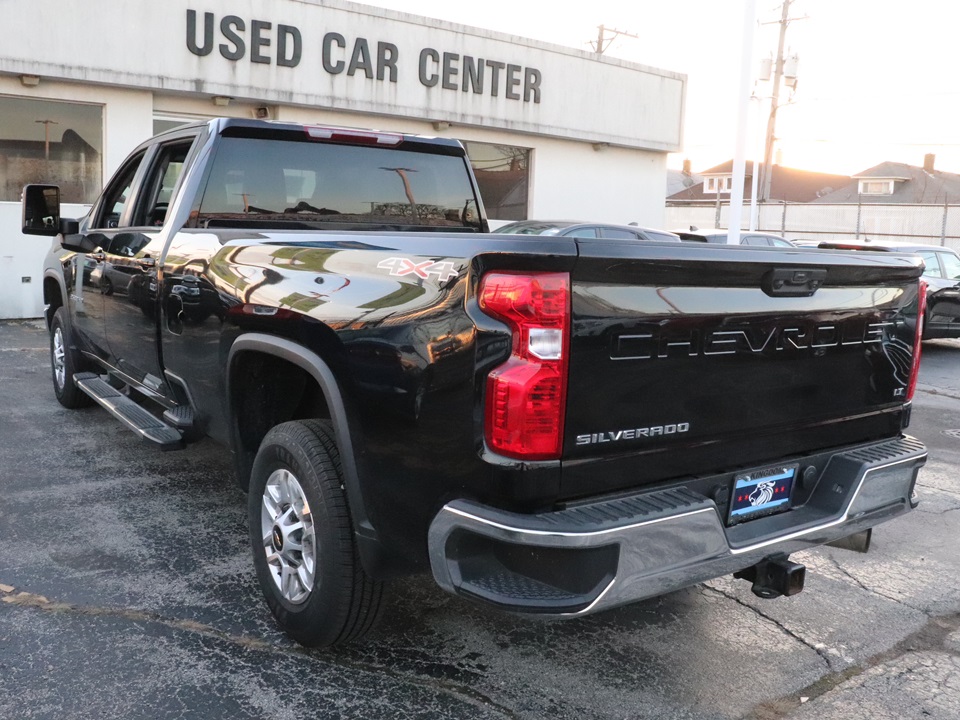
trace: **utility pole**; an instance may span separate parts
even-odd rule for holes
[[[52,124],[60,124],[56,121],[46,119],[44,120],[35,120],[35,122],[44,125],[45,133],[45,160],[49,160],[50,138],[50,130],[49,126]]]
[[[420,219],[417,204],[411,187],[407,173],[414,172],[419,172],[415,169],[399,167],[382,167],[379,169],[383,170],[396,172],[402,181],[405,193],[411,208],[412,216],[418,223]]]
[[[751,68],[753,60],[753,33],[756,22],[755,9],[756,0],[744,0],[744,25],[741,46],[741,76],[739,92],[739,103],[736,142],[732,171],[732,184],[727,229],[728,227],[727,244],[740,245],[741,224],[745,176],[745,160],[749,119]]]
[[[778,48],[775,64],[770,114],[766,131],[762,180],[760,184],[760,202],[766,202],[770,196],[772,180],[773,147],[775,140],[776,113],[778,109],[780,82],[783,74],[785,37],[789,19],[789,9],[793,0],[784,0],[781,13]]]
[[[638,38],[638,35],[615,29],[609,29],[602,25],[598,25],[598,35],[596,43],[590,42],[598,56],[602,55],[609,46],[615,41],[618,36],[622,36],[634,38]],[[609,40],[605,39],[605,32],[609,32],[613,35]]]

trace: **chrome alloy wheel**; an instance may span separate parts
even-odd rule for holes
[[[66,380],[65,357],[65,350],[62,330],[59,326],[55,328],[53,336],[53,361],[55,378],[58,390],[62,390],[65,386]]]
[[[262,497],[261,510],[261,526],[264,551],[271,576],[284,599],[293,604],[304,603],[309,597],[315,585],[317,552],[314,522],[307,499],[297,478],[288,469],[277,469],[268,476]]]

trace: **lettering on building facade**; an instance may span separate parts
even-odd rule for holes
[[[362,76],[371,80],[396,83],[401,72],[415,72],[421,86],[540,104],[542,75],[539,69],[497,60],[444,51],[429,47],[420,49],[417,59],[408,61],[411,69],[405,71],[400,50],[396,44],[383,40],[370,40],[363,37],[349,38],[340,32],[328,31],[320,39],[322,69],[330,75]],[[249,56],[249,62],[296,69],[302,61],[305,38],[297,26],[261,20],[246,21],[237,15],[225,15],[218,20],[213,13],[205,11],[201,19],[196,11],[188,8],[186,15],[186,44],[189,52],[201,57],[211,55],[216,51],[226,60],[238,62]]]

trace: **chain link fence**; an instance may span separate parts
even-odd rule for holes
[[[841,241],[900,240],[924,244],[941,245],[960,251],[960,205],[852,204],[831,204],[785,203],[762,203],[758,213],[757,231],[776,233],[793,240]],[[665,216],[665,228],[671,230],[686,229],[692,226],[702,229],[718,227],[726,229],[730,204],[722,203],[718,205],[684,206],[667,206]],[[741,230],[749,229],[749,205],[744,204]]]

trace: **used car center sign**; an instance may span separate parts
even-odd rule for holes
[[[202,30],[198,32],[198,12],[188,8],[186,19],[186,44],[191,53],[201,57],[210,55],[216,45],[222,58],[232,61],[242,61],[248,53],[250,62],[296,68],[302,61],[303,33],[295,26],[278,23],[274,31],[273,22],[253,19],[248,23],[237,15],[224,15],[217,24],[214,12],[203,13]],[[426,46],[418,52],[418,80],[423,86],[498,96],[502,93],[506,99],[540,103],[541,70],[506,62],[441,51]],[[342,33],[332,31],[324,33],[321,43],[322,70],[333,75],[344,73],[351,77],[360,74],[367,79],[397,83],[400,52],[396,44],[382,40],[371,41],[363,36],[348,41]],[[217,42],[215,24],[219,27],[221,42]]]
[[[0,47],[0,74],[40,76],[40,92],[49,92],[48,79],[207,99],[216,96],[235,98],[238,103],[285,105],[479,127],[662,152],[679,151],[686,77],[679,74],[582,51],[486,30],[340,0],[174,0],[120,4],[113,0],[87,0],[77,4],[58,0],[6,3],[3,18],[9,27],[34,27],[37,17],[44,17],[44,42],[37,42],[34,33],[8,33]],[[378,121],[352,116],[343,122],[375,126]],[[123,32],[104,31],[105,22]]]

